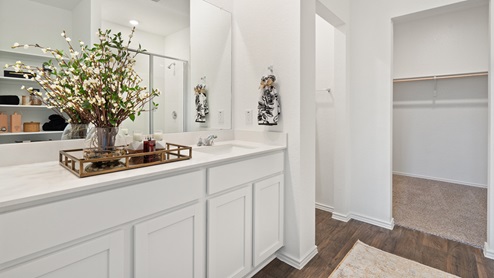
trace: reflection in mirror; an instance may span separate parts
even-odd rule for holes
[[[121,125],[128,130],[130,136],[135,129],[146,134],[158,130],[165,132],[177,132],[231,128],[231,14],[203,0],[169,0],[165,1],[133,0],[16,0],[14,1],[0,1],[0,61],[2,65],[22,60],[37,66],[48,59],[37,49],[9,49],[13,43],[37,43],[59,49],[66,49],[66,44],[60,37],[61,30],[65,30],[76,41],[80,40],[93,43],[97,40],[95,33],[98,28],[107,29],[124,34],[129,34],[131,27],[129,20],[136,19],[139,23],[133,40],[135,49],[139,43],[151,54],[156,56],[139,55],[137,66],[144,85],[161,89],[162,95],[154,100],[160,105],[153,113],[145,112],[133,122],[129,120]],[[0,111],[8,116],[17,112],[23,115],[22,122],[40,122],[41,127],[54,112],[43,107],[11,106],[0,104]],[[206,76],[207,98],[209,105],[209,113],[206,118],[206,123],[195,123],[196,114],[194,86],[201,83],[202,76]],[[30,133],[9,134],[0,132],[0,143],[8,143],[44,140],[59,140],[62,132],[46,132],[42,131],[36,134]],[[20,99],[27,94],[19,89],[21,85],[37,87],[24,80],[9,80],[3,77],[3,70],[0,75],[0,95],[17,95]],[[19,14],[26,18],[38,18],[44,14],[41,28],[29,23],[17,24]]]
[[[159,105],[156,110],[151,107],[133,122],[128,120],[121,125],[131,133],[135,130],[150,134],[157,130],[165,132],[163,133],[231,128],[231,14],[202,0],[151,1],[147,0],[102,0],[102,28],[124,33],[130,29],[129,20],[133,19],[139,22],[131,48],[136,48],[140,43],[147,51],[138,62],[138,71],[149,87],[161,89],[162,94],[153,100]],[[207,100],[210,109],[205,123],[196,123],[196,101],[193,88],[198,84],[205,84],[207,89]]]
[[[192,87],[202,82],[201,78],[206,77],[205,82],[208,96],[209,114],[206,119],[206,123],[201,124],[195,123],[195,105],[193,100],[188,99],[186,104],[188,116],[186,123],[186,130],[190,131],[224,129],[231,129],[231,90],[232,86],[231,79],[231,14],[203,0],[191,0],[191,41],[190,45],[191,53],[191,83]],[[187,97],[193,97],[193,94],[188,92]]]
[[[59,35],[64,30],[73,37],[86,42],[90,42],[92,34],[97,30],[97,26],[93,24],[91,13],[91,0],[67,0],[63,1],[45,0],[18,0],[14,1],[0,1],[0,65],[10,64],[21,61],[29,65],[39,67],[51,58],[36,48],[22,49],[10,49],[15,42],[23,44],[32,43],[37,43],[43,46],[58,49],[67,50],[67,42]],[[35,141],[60,140],[62,134],[62,130],[44,129],[43,125],[50,121],[49,117],[56,113],[42,105],[33,105],[27,102],[21,102],[23,96],[27,97],[28,93],[20,89],[22,85],[26,87],[40,88],[35,82],[19,78],[6,77],[3,68],[0,74],[0,96],[10,95],[19,99],[19,104],[0,102],[0,125],[7,125],[7,132],[1,132],[2,127],[0,127],[0,143],[29,142]],[[15,113],[19,114],[21,123],[20,132],[13,132],[11,117]],[[29,130],[24,128],[24,123],[31,123],[41,131],[25,132]],[[20,14],[23,19],[19,19]]]

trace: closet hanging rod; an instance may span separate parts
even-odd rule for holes
[[[460,78],[471,77],[484,76],[488,76],[488,72],[475,72],[471,73],[455,74],[444,75],[430,76],[418,77],[406,78],[394,79],[393,81],[394,83],[409,82],[417,81],[436,80],[447,79]]]
[[[331,88],[326,88],[328,89],[320,89],[315,91],[318,92],[322,92],[331,93],[331,91],[332,93]]]

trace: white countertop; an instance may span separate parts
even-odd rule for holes
[[[200,152],[198,148],[210,148],[193,146],[192,158],[188,160],[146,167],[90,177],[78,178],[60,165],[57,161],[0,167],[0,212],[6,211],[48,200],[69,197],[75,194],[84,194],[122,186],[131,181],[148,179],[154,177],[168,175],[178,172],[202,168],[213,164],[285,149],[285,146],[258,143],[234,140],[235,141],[224,141],[215,143],[215,146],[228,145],[242,145],[250,148],[237,148],[230,152],[221,154],[211,154]]]

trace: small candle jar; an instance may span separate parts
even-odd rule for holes
[[[156,130],[153,135],[153,138],[157,141],[162,141],[163,139],[163,131],[159,130]]]
[[[142,132],[138,131],[134,131],[133,134],[133,141],[135,142],[139,142],[143,141],[143,137]]]

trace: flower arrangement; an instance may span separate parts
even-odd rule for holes
[[[144,105],[154,97],[159,95],[160,91],[156,89],[151,92],[146,92],[147,88],[139,84],[143,81],[134,69],[136,55],[145,51],[140,45],[136,52],[132,53],[128,48],[136,28],[133,28],[126,43],[122,37],[121,33],[111,34],[111,30],[98,30],[99,42],[90,47],[80,40],[79,45],[79,52],[75,49],[65,31],[60,34],[68,44],[69,54],[61,50],[41,46],[37,44],[25,45],[15,43],[12,48],[26,48],[33,47],[40,48],[43,53],[49,53],[55,58],[56,64],[51,60],[38,67],[29,66],[20,61],[5,67],[11,67],[17,72],[26,72],[24,77],[35,81],[46,91],[44,95],[30,88],[21,87],[33,95],[39,97],[45,105],[61,114],[65,113],[71,123],[91,123],[98,127],[118,127],[127,117],[132,120],[144,110]]]

